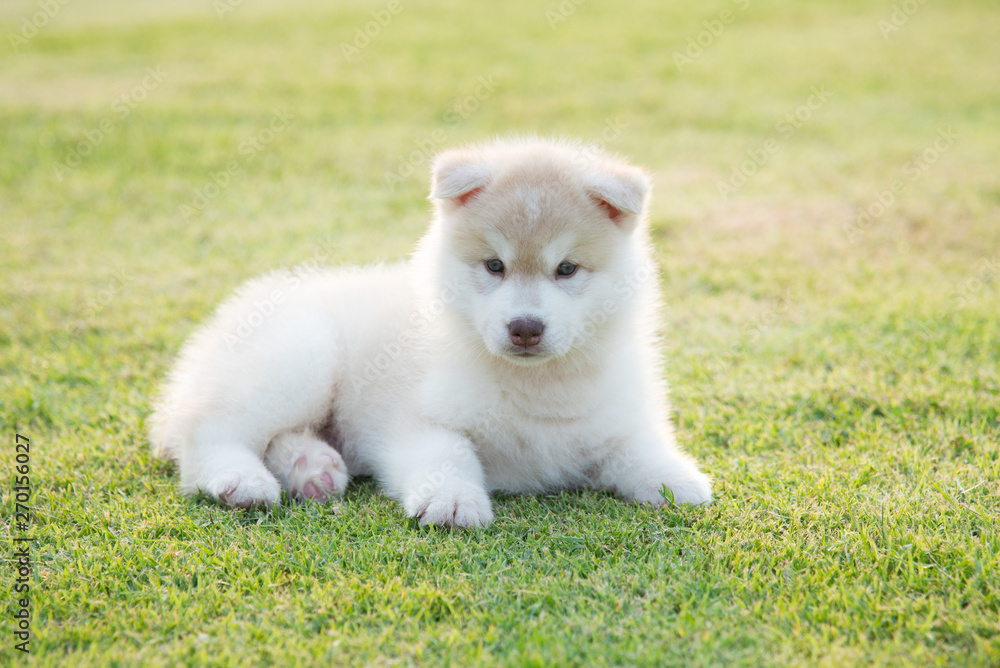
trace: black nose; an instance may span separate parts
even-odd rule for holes
[[[540,320],[532,318],[517,318],[509,323],[508,327],[510,340],[516,345],[528,348],[536,345],[540,342],[544,329],[544,325]]]

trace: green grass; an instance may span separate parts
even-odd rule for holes
[[[206,2],[68,4],[16,53],[7,36],[38,10],[36,2],[5,2],[0,9],[0,401],[4,517],[13,511],[14,433],[31,437],[34,517],[33,665],[439,665],[997,665],[1000,661],[1000,118],[1000,9],[993,1],[927,2],[886,40],[877,23],[893,14],[890,0],[794,3],[583,3],[552,30],[546,17],[559,3],[409,3],[351,63],[340,51],[385,3],[247,1],[221,20]],[[184,338],[241,280],[313,258],[336,264],[404,258],[428,221],[427,160],[417,152],[411,173],[390,188],[386,179],[419,144],[437,148],[498,134],[535,132],[598,139],[609,123],[623,125],[606,143],[656,174],[652,224],[666,299],[663,322],[680,439],[716,479],[718,501],[707,510],[650,510],[591,492],[495,499],[496,523],[481,532],[422,532],[368,482],[357,483],[336,507],[286,505],[269,512],[228,510],[178,495],[174,467],[151,458],[144,436],[155,390]],[[679,70],[672,57],[727,7],[735,17],[694,62]],[[772,137],[779,149],[724,201],[717,184]],[[113,128],[61,181],[55,167],[104,120]],[[141,83],[149,66],[167,74],[124,119],[111,105]],[[885,213],[853,235],[845,230],[897,179],[905,185]],[[806,102],[814,85],[831,94],[789,138],[776,125]],[[294,118],[252,157],[239,149],[282,108]],[[922,172],[906,164],[950,126],[959,136]],[[181,212],[233,161],[231,182],[191,216]],[[497,83],[464,119],[454,109],[475,93],[479,76]],[[11,605],[4,612],[1,661],[12,662]]]

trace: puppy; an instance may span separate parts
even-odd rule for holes
[[[387,493],[423,524],[483,527],[493,520],[490,491],[534,493],[582,487],[612,490],[625,499],[654,504],[711,502],[711,482],[674,442],[656,338],[657,274],[651,258],[645,214],[649,185],[645,172],[611,157],[567,142],[524,138],[444,152],[434,164],[431,195],[437,214],[411,261],[393,266],[273,273],[247,283],[184,345],[153,417],[151,440],[158,455],[177,459],[183,492],[201,492],[233,507],[277,504],[282,488],[293,498],[327,500],[344,492],[350,475],[373,475]]]

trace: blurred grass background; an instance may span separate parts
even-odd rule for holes
[[[0,4],[0,417],[7,442],[18,432],[31,436],[37,545],[33,661],[41,665],[230,665],[241,663],[592,665],[997,664],[1000,660],[998,545],[1000,406],[1000,6],[985,0],[941,2],[512,2],[490,8],[446,0],[425,3],[268,1],[90,2]],[[648,511],[593,493],[497,500],[498,523],[484,533],[424,534],[367,483],[356,485],[340,505],[234,513],[178,497],[171,468],[147,454],[144,425],[157,384],[184,338],[240,281],[272,268],[316,259],[330,263],[391,261],[405,257],[426,225],[429,153],[455,144],[515,133],[578,136],[649,167],[655,182],[651,227],[663,270],[664,332],[681,439],[717,480],[719,501],[709,511]],[[768,145],[778,146],[735,192],[722,196],[719,186]],[[896,181],[903,186],[881,214],[877,204]],[[8,485],[0,493],[5,513],[14,502]],[[0,457],[12,466],[13,444]]]

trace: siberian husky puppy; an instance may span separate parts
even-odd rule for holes
[[[411,261],[391,266],[272,273],[245,284],[183,347],[153,418],[151,440],[158,455],[177,459],[183,492],[205,494],[233,507],[277,504],[283,489],[293,498],[325,501],[343,493],[351,475],[370,475],[421,524],[484,527],[492,521],[491,491],[534,493],[582,487],[610,490],[633,502],[707,504],[711,499],[711,482],[674,442],[656,336],[657,274],[650,252],[645,214],[650,182],[643,171],[614,158],[566,141],[517,139],[447,151],[434,162],[431,194],[437,213]]]

